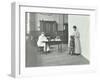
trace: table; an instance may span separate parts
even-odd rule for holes
[[[53,45],[57,44],[58,46],[58,52],[60,50],[62,53],[62,47],[63,41],[42,41],[46,44],[46,48],[47,50],[47,45],[50,45],[48,46]],[[61,44],[61,49],[59,45]]]

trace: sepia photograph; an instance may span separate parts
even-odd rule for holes
[[[88,65],[90,62],[89,42],[89,34],[90,20],[90,16],[87,14],[63,14],[57,13],[33,12],[25,12],[25,67],[33,67],[50,66],[55,66],[72,65]]]

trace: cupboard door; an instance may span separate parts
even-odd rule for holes
[[[56,21],[40,21],[40,31],[43,32],[51,34],[57,32],[57,28],[58,30],[57,25]]]

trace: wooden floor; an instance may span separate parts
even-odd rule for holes
[[[30,67],[43,66],[53,66],[68,65],[78,65],[85,64],[89,64],[89,61],[86,59],[81,55],[77,56],[78,55],[74,55],[72,56],[68,54],[68,48],[66,44],[63,44],[62,53],[59,49],[59,52],[58,49],[57,45],[53,45],[51,48],[51,52],[47,54],[44,53],[44,54],[38,51],[37,47],[33,45],[33,42],[29,40],[27,41],[26,42],[26,67]]]

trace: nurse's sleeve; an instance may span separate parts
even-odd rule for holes
[[[80,33],[78,31],[76,34],[77,39],[78,38],[80,38]]]

